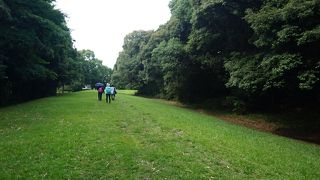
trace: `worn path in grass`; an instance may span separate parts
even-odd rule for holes
[[[117,100],[109,104],[97,101],[96,93],[92,91],[86,91],[62,96],[42,99],[18,105],[0,109],[0,179],[19,178],[47,178],[52,179],[81,178],[92,179],[103,178],[138,179],[178,179],[208,179],[217,177],[239,179],[249,178],[288,179],[316,179],[320,177],[320,147],[318,146],[261,132],[232,124],[198,112],[170,105],[166,101],[142,98],[128,95],[128,91],[121,91]]]

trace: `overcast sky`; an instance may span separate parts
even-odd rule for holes
[[[68,26],[71,30],[72,36],[75,41],[75,45],[78,50],[87,49],[94,51],[97,58],[103,60],[103,64],[111,68],[113,68],[119,53],[122,49],[123,41],[125,35],[135,30],[149,30],[153,29],[155,30],[162,24],[168,21],[170,17],[170,11],[168,7],[170,0],[56,0],[56,8],[59,9],[68,16],[67,20]]]

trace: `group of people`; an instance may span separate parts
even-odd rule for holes
[[[105,93],[106,95],[106,103],[111,103],[111,100],[115,100],[115,97],[117,93],[116,89],[112,84],[111,86],[108,82],[106,85],[107,86],[101,86],[97,88],[98,92],[98,100],[101,101],[102,99],[102,94]]]

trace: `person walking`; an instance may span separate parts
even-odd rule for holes
[[[102,95],[104,91],[103,86],[99,87],[98,88],[98,100],[101,101],[102,99]]]
[[[115,96],[117,92],[116,93],[116,89],[112,84],[111,87],[111,99],[114,100],[115,100]]]
[[[109,83],[107,83],[107,85],[105,89],[106,99],[106,103],[111,103],[111,88]]]

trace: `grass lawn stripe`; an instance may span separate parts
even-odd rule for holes
[[[320,150],[319,146],[281,137],[235,125],[192,110],[173,106],[162,100],[142,98],[130,95],[131,91],[120,91],[116,100],[110,104],[97,101],[96,92],[92,91],[85,91],[61,96],[41,99],[13,106],[0,109],[0,178],[86,178],[93,179],[104,178],[135,179],[163,178],[174,179],[196,179],[225,178],[241,179],[245,178],[274,179],[316,179],[320,177]]]

